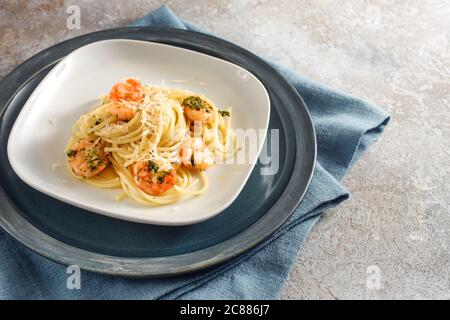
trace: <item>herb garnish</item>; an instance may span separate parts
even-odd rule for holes
[[[230,111],[226,110],[220,110],[219,112],[222,117],[230,117],[231,115]]]
[[[76,150],[70,149],[66,152],[66,153],[68,157],[74,157],[76,154]]]
[[[163,183],[165,178],[170,172],[171,171],[160,171],[156,177],[157,181],[159,184]]]
[[[199,110],[201,109],[203,105],[203,101],[200,97],[196,96],[191,96],[186,98],[185,98],[182,103],[182,104],[184,107],[188,107],[191,109]]]
[[[183,107],[187,107],[194,110],[199,110],[203,109],[208,113],[212,112],[212,108],[210,104],[199,97],[197,96],[189,96],[183,100],[182,105]]]
[[[148,162],[148,170],[154,172],[152,173],[157,173],[158,169],[159,169],[157,165],[154,161],[150,160]]]
[[[88,152],[86,158],[88,165],[88,166],[91,170],[95,170],[98,166],[100,162],[100,160],[98,156],[98,150],[95,148],[91,148]]]

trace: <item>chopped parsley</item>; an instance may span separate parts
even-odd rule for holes
[[[159,169],[157,165],[154,161],[150,160],[148,162],[148,170],[154,172],[152,173],[157,173],[158,169]]]
[[[222,117],[230,117],[231,115],[230,111],[226,110],[220,110],[219,113]]]
[[[197,96],[190,96],[186,98],[182,101],[182,106],[187,107],[194,110],[198,110],[203,109],[208,113],[212,112],[212,108],[209,104],[209,103]]]
[[[183,106],[185,107],[189,107],[190,109],[199,110],[201,109],[203,105],[203,101],[200,97],[196,96],[191,96],[186,98],[185,98],[182,103]]]
[[[171,171],[160,171],[157,175],[156,177],[157,181],[159,184],[163,183],[165,178],[170,172]]]
[[[88,165],[90,170],[92,171],[96,169],[97,169],[99,163],[94,161],[88,161]]]
[[[76,150],[70,149],[66,152],[66,153],[68,157],[74,157],[76,154]]]
[[[95,170],[98,166],[100,164],[100,160],[98,154],[98,152],[96,148],[91,148],[88,152],[86,158],[88,165],[88,166],[91,170]]]

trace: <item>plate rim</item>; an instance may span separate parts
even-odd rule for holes
[[[157,277],[178,275],[201,270],[226,261],[254,247],[272,235],[292,214],[303,198],[309,186],[313,176],[317,155],[317,141],[313,123],[309,112],[302,98],[289,82],[282,75],[266,62],[249,51],[227,41],[213,36],[192,31],[169,28],[141,27],[126,27],[109,29],[86,34],[61,42],[38,53],[12,70],[0,83],[0,87],[5,85],[11,79],[20,78],[20,71],[27,68],[31,69],[28,76],[20,82],[20,86],[8,96],[0,91],[0,101],[5,100],[5,105],[0,112],[1,118],[14,96],[36,75],[50,65],[54,64],[57,59],[52,59],[55,50],[78,41],[89,43],[91,38],[107,36],[99,40],[116,39],[126,35],[126,39],[134,39],[146,41],[143,37],[152,33],[166,36],[178,36],[182,38],[196,37],[198,47],[204,42],[220,43],[224,47],[238,52],[244,56],[250,56],[258,65],[262,65],[286,87],[287,93],[299,102],[301,108],[292,114],[298,118],[303,118],[309,127],[307,131],[310,141],[311,155],[306,184],[302,182],[302,192],[299,194],[295,187],[300,183],[290,178],[281,196],[261,218],[245,230],[230,239],[204,249],[174,256],[145,258],[126,258],[96,253],[77,248],[62,242],[49,236],[30,223],[21,215],[16,206],[7,196],[8,201],[16,211],[14,216],[10,211],[0,215],[0,226],[23,245],[43,256],[53,261],[67,265],[77,264],[84,270],[114,275],[142,277]],[[177,46],[204,53],[203,51],[193,49],[181,40],[175,37],[170,39],[170,45]],[[297,196],[287,205],[281,200],[290,191],[294,191]],[[33,61],[36,65],[42,57],[52,61],[39,68],[33,67]],[[270,212],[287,210],[281,219]],[[271,223],[269,229],[263,227],[267,219]],[[26,228],[18,230],[11,223],[14,220],[17,226]],[[300,165],[295,160],[292,171]],[[150,41],[168,44],[159,39]],[[241,241],[244,237],[245,245],[235,243]],[[193,255],[200,259],[195,260]],[[295,150],[297,155],[300,150]],[[134,38],[138,36],[143,38]]]
[[[199,217],[174,220],[153,217],[131,216],[126,213],[122,213],[91,204],[86,204],[65,194],[59,194],[45,187],[41,187],[34,177],[24,174],[14,156],[12,142],[17,141],[20,128],[17,127],[18,121],[22,120],[22,125],[26,125],[26,121],[30,116],[27,114],[33,106],[33,100],[37,99],[39,94],[43,94],[48,83],[52,76],[59,72],[58,67],[67,62],[74,57],[76,53],[86,48],[113,42],[125,42],[142,43],[138,45],[150,44],[159,47],[172,47],[179,51],[189,51],[196,55],[207,57],[220,63],[229,65],[240,70],[245,70],[250,76],[254,78],[262,90],[267,104],[267,109],[266,120],[263,124],[264,127],[259,128],[265,130],[261,140],[266,139],[267,132],[269,128],[269,123],[271,111],[271,104],[268,92],[262,81],[251,72],[240,66],[229,61],[189,49],[156,42],[133,39],[104,39],[85,44],[72,51],[55,64],[48,74],[43,78],[30,95],[20,111],[10,132],[7,143],[7,156],[12,169],[19,178],[29,186],[38,191],[48,196],[72,206],[99,214],[117,219],[139,223],[166,226],[184,226],[203,222],[216,216],[228,208],[238,197],[244,188],[249,178],[255,167],[258,158],[263,148],[263,143],[259,145],[256,159],[251,159],[249,167],[238,186],[233,193],[232,197],[228,198],[213,210]]]

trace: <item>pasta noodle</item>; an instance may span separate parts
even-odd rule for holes
[[[72,135],[66,147],[68,170],[73,176],[99,188],[120,188],[124,191],[115,198],[119,200],[127,196],[144,205],[160,205],[173,203],[187,196],[195,196],[203,194],[208,186],[208,180],[204,171],[213,164],[234,154],[237,149],[237,142],[231,126],[231,110],[221,111],[207,98],[187,91],[157,86],[142,86],[137,79],[131,78],[123,82],[119,82],[113,87],[108,96],[102,97],[100,105],[78,119],[73,126]]]

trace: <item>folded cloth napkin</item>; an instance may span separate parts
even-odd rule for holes
[[[81,290],[69,290],[66,286],[67,275],[65,267],[50,261],[24,248],[0,229],[0,299],[19,299],[23,298],[40,299],[208,299],[276,299],[302,244],[310,231],[325,210],[337,205],[348,197],[348,193],[339,181],[347,171],[360,157],[362,153],[381,133],[389,120],[388,114],[365,102],[327,88],[280,66],[273,64],[276,69],[286,77],[302,96],[311,113],[317,134],[318,154],[316,169],[309,189],[302,202],[287,222],[266,241],[250,251],[224,264],[207,271],[177,277],[158,279],[131,279],[81,272]],[[202,31],[189,23],[179,19],[168,7],[164,6],[136,22],[132,26],[156,26]],[[4,195],[0,195],[0,202],[5,200]]]

